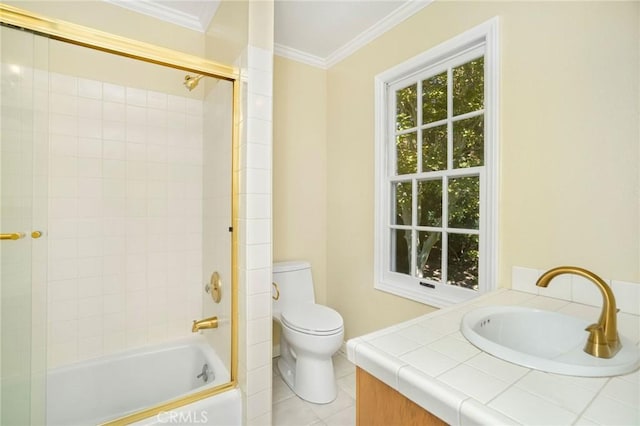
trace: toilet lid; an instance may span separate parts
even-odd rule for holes
[[[304,304],[289,308],[281,313],[282,322],[289,327],[293,329],[304,333],[321,335],[329,334],[333,334],[341,330],[343,326],[343,320],[339,313],[332,309],[326,306],[315,304]]]

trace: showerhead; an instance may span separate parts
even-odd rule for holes
[[[190,76],[192,75],[186,75],[183,83],[186,88],[190,91],[191,91],[196,88],[199,82],[204,76],[202,75]]]

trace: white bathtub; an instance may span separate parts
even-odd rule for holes
[[[145,347],[50,370],[47,375],[47,425],[55,426],[96,425],[191,393],[220,385],[229,381],[229,373],[214,351],[200,335],[163,344]],[[239,425],[241,421],[241,399],[238,391],[230,391],[151,418],[139,424],[182,424]],[[205,364],[215,377],[209,374],[206,383],[203,376],[199,378]]]

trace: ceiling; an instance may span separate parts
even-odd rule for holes
[[[275,0],[275,14],[274,33],[276,54],[323,68],[328,68],[346,57],[378,36],[409,17],[430,3],[430,0]],[[103,0],[113,4],[166,21],[202,32],[206,30],[220,4],[220,0]]]

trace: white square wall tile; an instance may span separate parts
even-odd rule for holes
[[[640,315],[640,283],[633,283],[613,280],[612,283],[612,288],[616,298],[617,306],[622,312],[624,312],[636,315]]]
[[[49,98],[51,111],[54,111],[59,114],[74,115],[78,114],[78,100],[76,96],[58,93],[52,93]]]
[[[80,98],[78,101],[78,116],[80,117],[93,119],[98,120],[102,120],[102,102],[98,100],[94,99],[88,99]]]
[[[552,280],[546,288],[542,287],[538,287],[538,294],[542,296],[550,297],[565,300],[571,300],[573,288],[572,284],[572,280],[574,276],[565,274],[556,277]],[[540,271],[541,276],[544,271]]]
[[[272,96],[273,92],[272,88],[273,84],[273,73],[270,71],[264,71],[260,69],[256,68],[249,68],[248,72],[249,84],[249,90],[254,93],[270,97]]]
[[[511,289],[519,291],[523,291],[529,293],[537,294],[538,290],[536,286],[536,281],[539,275],[537,269],[528,268],[524,268],[520,266],[514,266],[511,270]]]
[[[49,153],[51,155],[70,156],[74,156],[78,154],[79,145],[77,137],[73,136],[55,134],[51,134],[49,146],[50,146]]]
[[[49,197],[76,197],[78,194],[78,181],[76,177],[51,177],[49,180]]]
[[[267,194],[247,194],[246,199],[246,207],[245,211],[244,218],[249,219],[264,219],[271,218],[272,213],[271,200],[271,196]]]
[[[160,92],[149,91],[147,94],[147,107],[163,110],[167,108],[167,94]]]
[[[254,419],[263,416],[271,411],[271,390],[267,390],[255,394],[247,396],[247,419],[250,423]]]
[[[172,95],[168,95],[167,100],[167,107],[168,111],[179,112],[180,112],[184,113],[186,106],[186,99],[183,97],[176,96]]]
[[[272,323],[272,317],[264,317],[262,318],[248,321],[247,329],[247,340],[248,344],[263,343],[261,342],[271,341]]]
[[[78,310],[77,299],[72,299],[63,301],[55,302],[49,304],[49,313],[48,318],[50,322],[64,321],[77,319],[77,314]]]
[[[78,79],[74,77],[61,74],[53,73],[49,73],[49,87],[52,92],[70,95],[74,95],[74,96],[78,94]]]
[[[78,81],[78,95],[81,97],[95,99],[102,99],[102,83],[99,81],[80,78]]]
[[[267,341],[260,343],[251,345],[247,344],[247,364],[246,366],[248,371],[256,369],[265,366],[271,366],[271,353],[272,349],[271,345],[271,341]]]
[[[572,299],[574,302],[593,306],[602,306],[602,295],[598,287],[591,281],[581,276],[575,275],[571,275]],[[609,280],[605,280],[606,284],[610,284]]]
[[[270,170],[272,167],[272,159],[271,146],[269,145],[257,143],[248,143],[247,146],[247,167],[255,169],[265,169]]]
[[[126,90],[126,103],[129,105],[141,106],[146,107],[147,105],[147,92],[143,90],[127,87]]]
[[[56,134],[72,136],[78,136],[78,120],[76,116],[60,114],[56,113],[51,113],[49,116],[49,128],[51,133]]]
[[[272,130],[273,126],[271,120],[264,120],[253,118],[247,121],[247,144],[262,144],[271,145],[272,139]]]
[[[272,271],[270,266],[263,268],[259,269],[255,269],[246,271],[247,293],[250,295],[268,292],[272,292]]]
[[[273,68],[273,51],[249,45],[248,49],[246,62],[247,60],[250,68],[255,68],[263,71],[267,71],[272,72]]]
[[[125,92],[125,88],[122,86],[112,84],[104,83],[103,86],[103,99],[106,101],[110,101],[120,103],[124,103],[126,98]]]
[[[241,189],[242,192],[248,194],[270,194],[271,190],[271,171],[266,169],[246,169],[246,179],[243,180],[243,186]]]
[[[125,104],[118,102],[102,102],[103,117],[102,117],[105,121],[122,122],[126,122],[126,108]]]
[[[271,305],[272,301],[271,297],[271,293],[263,293],[259,294],[252,295],[248,297],[248,304],[247,306],[248,312],[247,318],[249,321],[254,320],[267,317],[271,321]]]
[[[247,266],[246,264],[247,269],[256,269],[267,268],[271,267],[272,260],[271,257],[271,244],[258,244],[256,245],[250,245],[246,246],[247,260],[246,258]]]
[[[247,244],[267,244],[271,242],[271,221],[268,219],[251,219],[246,221],[246,234]]]
[[[247,98],[247,116],[249,121],[253,119],[257,119],[269,121],[272,121],[272,97],[259,94],[251,92],[251,88],[249,88],[249,92]]]
[[[271,389],[271,383],[272,373],[271,368],[273,367],[269,364],[254,370],[247,371],[247,392],[248,396]]]

